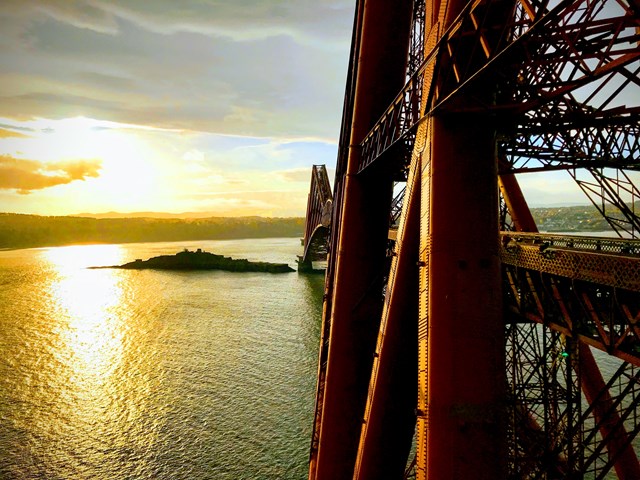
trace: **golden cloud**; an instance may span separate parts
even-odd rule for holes
[[[29,136],[18,132],[13,131],[0,128],[0,138],[12,138],[10,137],[17,138],[29,138]]]
[[[47,163],[35,160],[21,159],[15,158],[9,155],[0,155],[0,189],[12,189],[21,194],[28,194],[32,191],[70,183],[76,180],[84,180],[89,177],[98,177],[101,166],[101,162],[95,159],[75,160]]]

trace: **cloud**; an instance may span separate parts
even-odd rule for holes
[[[286,34],[314,39],[343,41],[341,30],[350,28],[353,15],[353,0],[299,0],[292,2],[285,0],[255,0],[248,2],[235,2],[215,0],[185,0],[178,2],[171,0],[81,0],[73,2],[66,0],[3,0],[3,11],[15,17],[45,16],[78,28],[105,34],[116,35],[121,31],[121,22],[125,20],[154,33],[169,35],[181,32],[199,33],[204,35],[225,36],[238,40],[259,39]]]
[[[108,190],[121,182],[118,176],[128,154],[153,170],[156,176],[145,176],[145,182],[160,182],[164,187],[150,186],[143,200],[172,210],[178,194],[217,191],[233,200],[234,190],[282,190],[243,196],[242,208],[256,208],[304,212],[311,164],[335,162],[353,17],[354,0],[252,0],[241,2],[218,0],[3,0],[0,12],[0,129],[22,133],[32,138],[1,138],[0,153],[15,156],[0,158],[0,193],[35,210],[44,211],[51,198],[60,197],[59,210],[65,209],[64,202],[80,202],[96,210],[116,208]],[[76,182],[98,174],[98,163],[53,164],[60,158],[95,158],[103,158],[98,181]],[[75,117],[84,117],[77,125],[65,125]],[[144,196],[138,188],[135,201],[142,202]],[[72,182],[70,188],[46,188]],[[73,188],[74,199],[61,200]],[[181,205],[190,210],[188,196]]]
[[[311,178],[311,168],[307,167],[298,168],[274,172],[284,180],[290,182],[302,182],[309,183]]]
[[[10,130],[5,130],[7,129],[0,128],[0,138],[12,138],[10,137],[17,138],[29,138],[29,136],[21,133]]]
[[[182,157],[182,159],[186,161],[187,162],[194,162],[199,163],[203,162],[205,157],[203,152],[197,149],[190,149],[190,150],[184,153]]]
[[[70,183],[76,180],[84,180],[89,177],[98,177],[102,162],[95,160],[79,160],[48,163],[32,160],[15,158],[9,155],[0,155],[0,189],[14,190],[21,194],[28,194],[33,191]]]
[[[339,129],[353,8],[351,1],[296,1],[255,0],[251,2],[189,1],[176,3],[165,0],[149,1],[105,2],[94,0],[72,2],[35,0],[30,2],[7,0],[0,11],[0,61],[3,67],[0,77],[0,116],[12,119],[86,117],[123,123],[231,135],[277,138],[310,138],[336,140]]]

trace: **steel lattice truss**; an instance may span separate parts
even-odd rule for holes
[[[586,168],[582,169],[574,168],[569,172],[578,185],[605,219],[613,230],[621,236],[628,236],[636,239],[640,231],[640,219],[638,215],[636,203],[640,200],[640,192],[633,179],[634,172],[629,172],[622,169],[602,168]]]
[[[483,29],[483,20],[504,2],[474,1],[438,41],[438,28],[427,33],[427,49],[420,68],[411,67],[409,81],[361,145],[362,152],[361,171],[378,162],[408,160],[417,125],[429,115],[440,110],[479,112],[494,111],[502,126],[498,145],[507,170],[513,173],[568,170],[581,188],[614,229],[622,234],[636,235],[640,224],[635,208],[639,192],[634,183],[639,177],[634,172],[640,170],[640,33],[639,7],[635,1],[554,1],[530,2],[523,0],[515,4],[512,19],[500,33]],[[456,94],[488,75],[500,75],[500,80],[494,103],[456,104]],[[487,62],[461,58],[456,53],[470,42],[477,42]],[[433,82],[429,90],[428,108],[421,116],[419,109],[425,78]],[[491,35],[500,37],[499,47],[492,51],[487,40]]]
[[[629,362],[612,362],[612,371],[607,375],[606,386],[594,399],[587,399],[581,390],[584,373],[580,367],[580,349],[572,339],[542,324],[513,321],[507,325],[507,367],[512,407],[512,415],[509,421],[511,478],[541,479],[546,478],[608,478],[617,457],[608,454],[607,445],[621,438],[623,444],[630,444],[640,429],[637,407],[640,398],[640,369]]]
[[[639,192],[634,182],[639,176],[632,172],[640,169],[640,81],[638,77],[640,70],[640,37],[637,4],[602,0],[598,2],[558,2],[544,6],[550,11],[545,15],[527,8],[525,2],[519,4],[516,16],[516,39],[510,46],[513,52],[508,52],[522,63],[500,94],[506,97],[497,107],[509,111],[508,118],[519,118],[513,131],[506,127],[501,148],[506,155],[512,172],[542,171],[566,169],[616,232],[636,236],[640,222],[635,207]]]
[[[472,0],[445,32],[438,24],[425,32],[425,1],[415,0],[406,84],[359,146],[361,154],[359,176],[383,165],[396,181],[404,176],[419,124],[431,115],[444,112],[493,114],[498,126],[497,148],[501,174],[566,170],[618,235],[637,239],[640,225],[636,202],[640,200],[640,45],[640,2],[636,0],[517,0]],[[608,241],[504,232],[502,246],[507,368],[510,396],[509,447],[510,478],[550,479],[557,478],[626,478],[640,450],[640,243],[631,241]],[[491,105],[484,100],[458,102],[461,93],[490,76],[498,78]],[[322,400],[329,326],[327,322],[321,343],[316,420]],[[341,150],[337,168],[334,225],[339,224],[345,152]],[[500,204],[502,230],[514,230],[505,201]],[[485,19],[505,16],[500,30],[485,28]],[[332,293],[332,265],[329,261],[326,293]],[[352,99],[352,70],[345,105]],[[311,450],[318,444],[316,424]],[[408,468],[415,475],[415,458]]]
[[[508,232],[503,234],[502,251],[504,294],[507,335],[507,373],[511,395],[510,442],[510,472],[513,478],[572,478],[579,474],[586,478],[608,478],[620,456],[626,455],[635,458],[638,448],[640,389],[640,243],[632,240],[601,239]],[[600,351],[598,366],[594,363],[590,347]],[[619,475],[624,478],[624,465]],[[602,375],[609,378],[597,380]]]
[[[315,260],[325,259],[327,254],[327,248],[328,234],[331,222],[333,196],[331,190],[325,165],[313,165],[312,171],[305,226],[305,233],[303,241],[304,251],[303,255],[299,258],[299,263],[303,265]]]
[[[504,296],[509,309],[526,321],[542,323],[565,335],[578,338],[582,341],[613,356],[640,365],[640,297],[640,259],[639,255],[610,253],[595,249],[596,242],[579,244],[580,237],[555,237],[555,242],[570,246],[554,246],[554,236],[538,236],[536,240],[511,234],[505,234],[502,255],[505,285]],[[632,251],[640,247],[639,242],[633,242]],[[622,243],[615,246],[629,252]]]
[[[529,11],[522,2],[517,8],[514,38],[507,55],[518,59],[517,73],[506,80],[504,90],[498,93],[505,99],[496,106],[521,114],[516,130],[504,145],[515,171],[540,168],[603,167],[638,169],[640,117],[640,108],[632,105],[638,101],[640,61],[638,19],[631,6],[613,1],[594,2],[550,2],[542,9]]]

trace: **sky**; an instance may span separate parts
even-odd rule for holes
[[[0,12],[0,211],[52,215],[115,211],[210,212],[218,215],[304,216],[312,164],[335,164],[354,7],[354,0],[240,1],[192,0],[185,1],[3,0]]]
[[[304,216],[312,164],[327,164],[331,176],[335,164],[355,0],[226,0],[72,0],[1,0],[0,11],[0,211],[52,215],[114,212],[206,212],[216,215]],[[531,204],[585,203],[575,187],[567,189],[567,179],[531,177],[522,182]]]

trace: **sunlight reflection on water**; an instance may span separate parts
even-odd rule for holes
[[[113,440],[121,444],[122,440],[109,431],[109,425],[131,424],[142,414],[138,411],[141,406],[131,394],[131,377],[123,368],[126,352],[125,336],[127,331],[128,311],[124,302],[124,278],[119,270],[89,270],[86,266],[119,264],[123,256],[121,247],[116,245],[100,246],[76,246],[44,250],[42,257],[49,264],[48,284],[43,293],[46,300],[45,310],[51,313],[52,338],[45,356],[52,358],[46,380],[46,388],[52,395],[52,409],[33,411],[41,435],[55,443],[55,439],[63,435],[82,439],[83,453],[79,458],[63,454],[59,449],[39,453],[49,456],[49,470],[64,478],[74,471],[82,472],[87,464],[99,465],[108,462],[109,452],[114,449]],[[140,440],[150,441],[145,432],[136,432]]]
[[[50,277],[51,282],[47,290],[48,309],[56,314],[55,323],[57,327],[59,341],[56,345],[56,354],[61,358],[61,362],[70,369],[71,388],[75,385],[84,398],[91,395],[107,382],[107,378],[118,366],[122,360],[124,324],[124,310],[121,305],[123,293],[122,280],[116,270],[90,270],[85,267],[96,262],[100,264],[115,264],[121,260],[122,254],[120,247],[115,245],[105,246],[76,246],[45,250],[44,257],[53,267]]]
[[[304,478],[312,412],[323,278],[294,275],[234,274],[223,272],[171,272],[86,269],[90,266],[112,265],[200,246],[217,253],[276,261],[293,261],[299,245],[296,239],[216,242],[192,244],[155,244],[80,246],[0,252],[0,352],[0,478],[23,479],[171,479]]]

